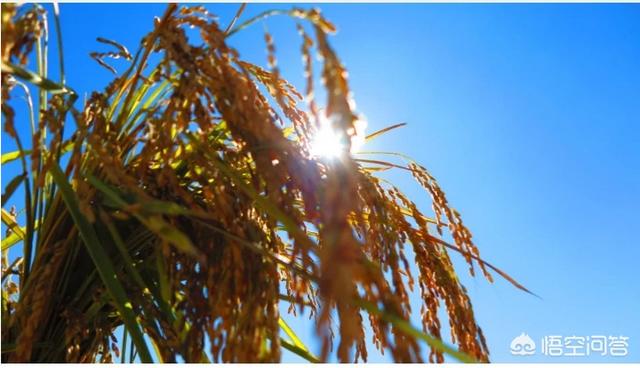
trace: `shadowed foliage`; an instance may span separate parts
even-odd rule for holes
[[[47,78],[48,17],[54,19],[61,51],[59,14],[48,15],[39,6],[2,4],[2,107],[4,132],[14,139],[19,150],[2,154],[2,165],[19,165],[19,175],[6,182],[1,200],[6,203],[19,187],[24,195],[24,209],[2,209],[2,220],[8,230],[2,242],[2,362],[109,362],[116,358],[146,361],[231,362],[280,361],[282,347],[311,361],[326,361],[333,353],[343,362],[367,359],[364,324],[370,324],[374,344],[398,362],[443,361],[445,353],[461,361],[488,361],[487,345],[475,320],[469,297],[456,276],[448,251],[463,254],[473,275],[475,264],[490,281],[489,267],[526,292],[525,288],[482,260],[459,214],[450,207],[442,190],[425,168],[408,159],[401,166],[364,153],[350,152],[353,141],[364,138],[362,124],[353,108],[346,72],[327,40],[335,28],[316,10],[295,9],[265,13],[224,30],[205,8],[169,5],[134,54],[113,40],[97,39],[113,51],[89,55],[116,75],[104,90],[91,93],[81,106],[73,89],[65,85],[62,53],[58,81]],[[303,94],[279,76],[272,37],[266,33],[267,69],[245,61],[226,43],[229,37],[265,17],[280,14],[298,18],[307,84]],[[427,217],[396,186],[379,178],[378,171],[401,169],[416,179],[432,199],[434,219]],[[309,312],[323,348],[317,358],[295,335],[278,306],[283,301],[290,304],[289,313]],[[342,139],[343,152],[336,160],[313,156],[310,148],[314,135],[324,123]],[[422,296],[422,329],[410,326],[410,292],[417,286]],[[12,106],[16,89],[26,94],[32,116],[17,116]],[[447,313],[451,338],[458,348],[442,343],[439,309],[443,303]],[[120,75],[108,62],[112,57],[130,60],[130,67]],[[31,120],[31,136],[21,138],[14,126]],[[21,255],[9,265],[8,249],[21,245]],[[326,106],[319,109],[313,95],[326,92]],[[116,341],[113,330],[124,325],[124,341]],[[27,70],[28,57],[36,57],[38,71]],[[314,71],[313,53],[321,56],[321,70]],[[314,72],[321,73],[323,86],[313,86]],[[199,37],[187,38],[187,28],[199,31]],[[421,352],[420,341],[430,345],[430,354]],[[451,245],[441,238],[446,230],[453,238]],[[31,90],[37,91],[38,104],[33,107]],[[368,135],[370,140],[398,126]],[[416,263],[418,275],[411,274],[410,263]],[[416,259],[406,259],[408,247]]]

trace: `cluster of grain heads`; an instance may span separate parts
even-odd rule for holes
[[[103,90],[91,93],[81,108],[75,105],[75,93],[63,83],[46,79],[46,53],[38,52],[41,68],[35,73],[25,68],[34,45],[42,45],[46,19],[39,7],[2,4],[2,108],[5,132],[15,140],[19,150],[5,162],[21,161],[23,170],[12,186],[24,185],[26,224],[21,227],[3,208],[3,222],[22,234],[17,241],[3,240],[3,250],[22,242],[24,261],[10,266],[3,257],[2,361],[83,362],[136,359],[152,361],[151,345],[159,361],[279,362],[283,347],[311,361],[328,360],[333,350],[340,361],[367,360],[365,322],[372,327],[374,345],[400,363],[425,361],[419,342],[427,342],[431,351],[427,360],[441,362],[446,353],[460,360],[488,360],[488,351],[465,290],[456,277],[447,249],[462,253],[471,267],[475,261],[489,275],[458,213],[451,209],[440,188],[424,168],[412,163],[407,168],[432,196],[436,220],[430,220],[400,190],[378,179],[365,163],[390,168],[394,164],[351,157],[348,148],[358,128],[346,71],[327,40],[334,28],[316,9],[266,12],[224,31],[205,8],[169,5],[133,56],[114,40],[98,39],[118,51],[91,54],[98,63],[115,73],[105,57],[130,59],[132,64]],[[264,17],[278,14],[293,16],[315,29],[315,40],[299,25],[307,85],[303,95],[279,75],[272,36],[265,34],[269,57],[267,69],[244,61],[227,42],[232,35]],[[17,118],[11,105],[14,85],[25,81],[47,98],[41,98],[28,148],[24,146],[13,124]],[[289,314],[309,310],[323,346],[316,358],[285,323],[278,303],[290,302]],[[345,139],[345,154],[333,161],[311,156],[309,143],[323,118]],[[422,295],[422,331],[410,326],[410,296],[416,282]],[[457,350],[441,342],[440,303],[446,308]],[[313,51],[321,55],[323,88],[313,87]],[[456,244],[447,244],[429,230],[434,223],[439,232],[447,225]],[[412,247],[419,275],[412,275],[404,247]],[[327,92],[327,106],[321,110],[314,101],[315,90]],[[64,138],[64,123],[70,117],[77,128],[69,138]],[[120,325],[126,329],[120,349],[112,333]],[[5,281],[4,273],[18,273],[21,286]],[[186,29],[198,30],[196,41],[187,38]]]

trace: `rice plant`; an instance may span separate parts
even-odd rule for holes
[[[24,195],[24,208],[2,208],[2,221],[8,229],[2,241],[2,362],[110,362],[125,356],[145,362],[279,362],[284,348],[312,362],[336,359],[342,362],[367,360],[367,339],[398,362],[444,361],[445,354],[460,361],[489,361],[489,352],[468,296],[453,267],[450,252],[462,254],[473,274],[476,267],[491,281],[490,268],[524,291],[524,287],[482,259],[458,212],[451,208],[442,189],[425,168],[407,158],[396,164],[386,158],[354,153],[352,147],[398,128],[393,126],[365,136],[353,104],[345,70],[328,40],[335,27],[316,10],[296,9],[268,12],[241,22],[243,5],[225,30],[204,7],[168,5],[134,53],[112,40],[97,39],[115,51],[90,54],[98,63],[115,73],[111,82],[82,101],[66,82],[58,11],[48,15],[40,6],[2,3],[2,111],[4,132],[15,140],[18,151],[2,153],[2,165],[19,165],[21,174],[3,181],[2,205],[20,188]],[[273,40],[269,34],[255,43],[270,53],[266,68],[244,61],[228,43],[229,37],[273,14],[297,18],[306,80],[304,91],[282,79],[275,61]],[[427,217],[397,186],[378,177],[384,170],[401,170],[414,177],[432,199],[434,218]],[[307,311],[323,349],[315,356],[286,323],[289,314]],[[58,31],[60,80],[48,79],[47,44],[50,19]],[[411,326],[409,295],[417,287],[422,297],[421,327]],[[444,344],[438,311],[444,304],[454,345]],[[28,97],[30,116],[15,115],[16,90]],[[327,134],[334,141],[329,154],[316,152],[314,141]],[[128,69],[118,74],[108,63],[114,57],[130,60]],[[31,123],[31,136],[19,136],[15,125]],[[8,249],[20,246],[20,256],[9,264]],[[114,330],[124,325],[124,339],[116,342]],[[201,37],[188,40],[185,29],[196,29]],[[326,106],[321,107],[313,96],[326,93]],[[314,68],[315,53],[322,57],[321,70]],[[320,73],[324,85],[314,86],[314,73]],[[29,59],[36,59],[37,70],[28,70]],[[416,263],[420,274],[411,274],[409,263]],[[371,326],[372,336],[365,336],[365,323]],[[291,306],[287,311],[278,307],[283,300]],[[447,231],[454,241],[448,243],[443,237]],[[404,256],[409,247],[416,259]],[[40,97],[34,107],[31,96]],[[430,351],[420,350],[425,341]]]

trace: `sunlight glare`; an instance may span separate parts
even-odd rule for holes
[[[340,157],[344,152],[346,148],[342,135],[335,131],[327,124],[322,126],[316,133],[311,144],[311,154],[316,157],[321,157],[330,159]]]
[[[341,158],[347,150],[346,139],[350,139],[344,134],[333,129],[328,120],[322,119],[319,130],[315,134],[311,143],[310,152],[312,156],[329,159]],[[351,138],[351,148],[350,153],[356,153],[364,143],[364,132],[366,125],[366,120],[358,120],[354,122],[355,130],[355,134]]]

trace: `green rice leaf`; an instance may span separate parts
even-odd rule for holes
[[[111,296],[112,300],[133,340],[140,355],[141,361],[145,363],[153,362],[150,353],[144,340],[143,334],[136,320],[133,308],[122,285],[116,275],[115,269],[109,257],[102,244],[98,238],[92,226],[81,212],[78,204],[78,200],[71,186],[60,168],[57,164],[53,164],[49,170],[55,183],[59,186],[61,195],[76,226],[89,254],[93,260],[98,272],[108,291]]]
[[[1,67],[2,72],[8,73],[20,78],[37,86],[53,94],[58,94],[60,93],[65,94],[78,95],[70,88],[59,84],[41,76],[33,72],[16,65],[9,63],[2,62]]]
[[[25,230],[21,227],[20,227],[16,221],[15,217],[3,208],[1,210],[1,218],[3,223],[20,238],[20,240],[24,239],[26,235]]]
[[[15,150],[17,151],[14,151],[2,154],[1,159],[1,164],[3,165],[6,163],[8,163],[18,159],[22,156],[19,150]],[[25,151],[25,154],[31,153],[29,151]]]
[[[144,220],[143,219],[144,224],[152,231],[160,236],[164,240],[170,243],[180,250],[186,253],[197,257],[201,257],[201,252],[195,247],[187,236],[176,228],[170,225],[159,216],[151,216]]]
[[[24,156],[30,155],[32,151],[30,150],[24,150],[22,154],[19,150],[14,151],[2,154],[1,159],[1,164],[3,165],[19,159]],[[74,146],[74,141],[69,141],[65,144],[64,144],[61,150],[61,153],[66,153],[70,151]]]
[[[312,363],[321,363],[321,361],[316,357],[309,353],[309,352],[302,349],[296,345],[295,344],[281,338],[280,342],[282,347]]]
[[[319,359],[311,354],[309,350],[305,345],[298,337],[282,317],[279,317],[279,326],[287,335],[292,341],[296,348],[301,351],[306,353],[310,357],[314,360],[309,359],[305,356],[302,356],[306,359],[313,362],[318,362]]]
[[[22,174],[17,176],[12,179],[7,185],[4,191],[4,193],[2,193],[1,198],[2,203],[7,203],[7,202],[11,197],[14,192],[18,187],[23,180],[25,179],[26,175],[25,173]]]
[[[1,250],[4,251],[10,248],[14,245],[18,243],[24,239],[14,231],[12,234],[2,240]],[[24,227],[20,227],[21,231],[23,232],[27,229]]]
[[[395,124],[382,129],[374,132],[366,136],[365,139],[367,142],[391,130],[402,127],[408,125],[405,123],[398,123],[400,124]]]
[[[161,216],[155,215],[145,216],[138,211],[134,211],[133,215],[149,229],[166,241],[173,245],[180,250],[197,258],[203,257],[203,255],[192,243],[190,239],[186,235],[176,228],[167,223]],[[103,193],[118,206],[122,208],[132,205],[121,198],[118,192],[105,183],[93,176],[89,175],[87,177],[92,185]],[[170,205],[159,201],[155,201],[150,204],[156,208],[161,207],[176,212],[180,212],[181,208],[177,205]],[[143,204],[143,207],[149,204]]]

